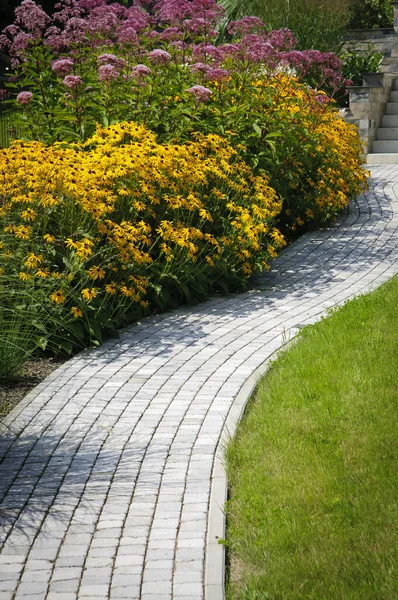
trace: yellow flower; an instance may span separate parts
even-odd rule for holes
[[[94,265],[87,271],[89,278],[93,280],[102,279],[104,278],[106,274],[105,270],[95,265]]]
[[[113,295],[115,295],[117,291],[117,288],[116,283],[112,282],[110,284],[106,284],[105,286],[105,290],[108,294]]]
[[[206,256],[205,258],[209,265],[213,267],[214,265],[214,260],[210,257],[212,256]]]
[[[50,244],[55,243],[56,239],[53,235],[47,234],[46,233],[43,237],[43,238],[45,242]]]
[[[59,289],[55,291],[50,295],[51,302],[52,301],[57,304],[63,304],[65,301],[65,297],[64,292],[60,289]]]
[[[96,288],[84,288],[81,293],[82,296],[85,300],[90,301],[96,297],[98,292]]]
[[[48,277],[49,276],[49,272],[48,269],[38,269],[35,274],[36,276],[44,279]]]
[[[35,255],[32,251],[27,257],[24,264],[30,269],[35,268],[44,261],[42,255]]]
[[[84,239],[76,244],[77,248],[77,254],[80,258],[85,259],[92,255],[92,248],[94,244],[95,243],[87,238],[84,238]]]
[[[243,263],[242,268],[243,272],[248,275],[251,275],[252,273],[252,269],[249,263],[245,262],[247,263]]]
[[[34,221],[37,215],[37,214],[33,209],[29,208],[26,209],[26,210],[21,213],[22,220],[23,219],[27,221]]]
[[[130,287],[125,286],[127,285],[122,285],[121,287],[120,285],[120,290],[123,295],[129,298],[138,299],[138,296],[135,289]]]
[[[71,309],[72,315],[73,313],[74,318],[78,318],[83,317],[83,314],[81,310],[80,309],[76,307],[72,307]]]
[[[19,279],[23,281],[29,281],[27,280],[31,279],[31,275],[27,273],[23,272],[19,272]]]
[[[29,239],[30,235],[30,227],[22,225],[21,226],[15,227],[14,234],[15,232],[15,237],[25,240]]]
[[[65,240],[65,244],[67,248],[74,249],[74,250],[78,248],[78,246],[76,242],[70,238],[68,238]]]

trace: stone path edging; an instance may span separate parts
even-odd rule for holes
[[[379,285],[397,272],[398,246],[398,166],[372,167],[373,175],[370,191],[353,202],[333,228],[307,234],[283,252],[273,264],[273,271],[260,277],[246,293],[225,297],[216,297],[200,305],[149,318],[122,331],[120,340],[111,340],[95,351],[85,352],[60,367],[25,398],[4,421],[16,434],[0,429],[0,600],[104,600],[122,598],[133,600],[220,600],[224,597],[224,548],[216,539],[226,535],[223,511],[227,485],[222,463],[222,446],[234,430],[251,392],[275,353],[293,338],[303,325],[317,321],[329,308]]]

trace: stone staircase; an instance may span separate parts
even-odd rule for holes
[[[376,138],[372,145],[371,151],[367,156],[367,164],[398,164],[398,63],[398,58],[383,59],[383,66],[389,67],[389,72],[397,75],[392,84],[389,100],[386,104],[384,114],[381,121],[381,125],[376,132]],[[388,65],[384,64],[389,61]]]

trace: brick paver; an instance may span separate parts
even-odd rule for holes
[[[223,426],[239,390],[253,372],[304,325],[318,320],[328,308],[382,283],[396,272],[398,252],[398,166],[373,167],[370,192],[356,200],[333,228],[305,235],[277,258],[271,272],[260,277],[246,293],[225,297],[216,297],[198,306],[151,317],[122,331],[120,339],[109,341],[100,348],[76,356],[53,373],[24,399],[5,420],[7,428],[0,428],[0,600],[100,600],[120,598],[150,600],[202,600],[204,596],[204,572],[209,501],[214,460]]]

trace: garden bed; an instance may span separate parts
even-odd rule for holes
[[[67,359],[64,357],[48,357],[44,358],[31,359],[24,364],[19,375],[9,379],[4,378],[0,380],[0,421],[37,385],[63,363]]]

